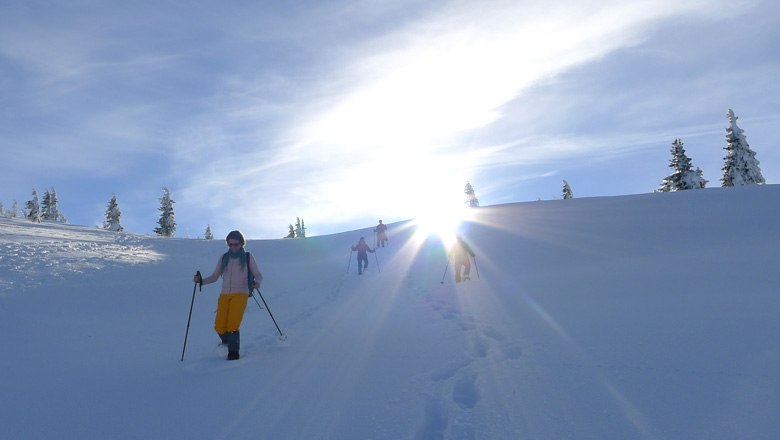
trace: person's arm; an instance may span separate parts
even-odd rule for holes
[[[210,284],[216,282],[222,274],[222,258],[221,256],[218,260],[217,265],[213,273],[209,276],[205,278],[203,278],[202,283],[204,285]]]
[[[251,254],[248,262],[249,266],[249,270],[251,271],[255,278],[255,286],[252,288],[260,289],[262,283],[263,277],[261,271],[260,271],[253,254]]]

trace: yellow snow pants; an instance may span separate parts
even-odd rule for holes
[[[217,333],[221,335],[225,333],[239,331],[241,322],[246,308],[249,297],[247,293],[223,293],[219,295],[218,306],[215,321],[215,329]]]

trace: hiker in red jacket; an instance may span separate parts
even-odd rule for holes
[[[361,237],[359,241],[356,245],[352,245],[352,252],[357,251],[358,253],[357,257],[358,267],[358,274],[361,275],[363,271],[368,265],[368,261],[367,252],[375,253],[375,249],[370,248],[365,241],[364,237]]]

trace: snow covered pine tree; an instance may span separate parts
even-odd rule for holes
[[[163,187],[164,195],[160,199],[161,206],[158,209],[161,213],[160,217],[158,221],[159,227],[155,228],[154,232],[159,235],[166,237],[171,237],[174,235],[176,228],[173,205],[176,202],[171,199],[170,192],[167,187]]]
[[[565,199],[572,199],[574,198],[573,193],[570,186],[566,180],[563,180],[563,191],[562,198]]]
[[[466,196],[466,202],[465,202],[468,207],[479,207],[479,201],[475,194],[474,188],[468,181],[463,192]]]
[[[671,192],[684,190],[705,188],[707,181],[702,175],[702,171],[698,168],[693,172],[691,161],[686,154],[682,139],[676,138],[671,147],[672,158],[669,165],[674,171],[671,175],[663,179],[661,186],[658,190],[660,192]]]
[[[33,187],[32,194],[32,199],[26,202],[24,215],[31,221],[39,223],[41,222],[40,205],[37,191]]]
[[[727,145],[723,148],[728,152],[724,160],[722,183],[722,187],[729,187],[753,184],[764,184],[765,180],[762,175],[759,165],[760,162],[754,157],[756,153],[751,150],[746,140],[743,130],[738,127],[736,121],[738,118],[730,108],[727,113],[727,115],[730,125],[726,130],[726,139]]]
[[[104,223],[103,228],[110,231],[121,232],[123,231],[123,227],[122,227],[120,222],[121,212],[118,206],[116,195],[112,195],[106,210],[106,219]]]

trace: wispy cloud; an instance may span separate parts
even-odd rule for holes
[[[609,60],[633,62],[626,49],[641,48],[652,59],[682,64],[688,55],[645,44],[671,24],[718,21],[755,6],[758,2],[644,0],[632,1],[448,1],[377,1],[265,6],[216,5],[197,1],[184,10],[177,4],[84,5],[78,2],[46,9],[20,4],[5,9],[0,25],[0,90],[15,110],[0,110],[0,142],[19,151],[11,160],[17,167],[49,156],[58,164],[35,172],[82,173],[100,163],[98,174],[149,172],[131,177],[156,197],[162,182],[173,189],[181,219],[242,227],[254,236],[276,236],[299,215],[307,218],[314,233],[331,232],[380,217],[390,220],[412,217],[421,206],[455,191],[473,177],[521,167],[525,176],[549,175],[563,158],[606,157],[640,148],[657,139],[667,144],[666,131],[646,115],[674,100],[674,93],[656,93],[655,84],[625,65],[610,65]],[[705,89],[723,80],[723,75],[700,76],[694,88],[677,80],[674,91]],[[669,128],[708,125],[693,117]],[[752,79],[751,73],[732,73],[734,82]],[[709,106],[703,92],[691,97]],[[587,117],[574,113],[595,107]],[[777,65],[769,63],[764,72],[774,72]]]
[[[289,205],[282,200],[288,196],[304,201],[302,215],[316,216],[325,231],[330,223],[348,222],[356,218],[376,216],[388,211],[411,217],[422,188],[438,187],[439,181],[458,188],[479,169],[542,162],[582,152],[610,148],[603,139],[601,145],[564,138],[518,141],[502,145],[473,145],[473,134],[504,117],[502,107],[518,97],[523,91],[570,68],[600,58],[621,47],[639,44],[650,28],[664,19],[710,10],[717,2],[684,3],[668,1],[636,2],[575,2],[551,9],[547,2],[500,2],[476,5],[456,2],[390,33],[374,37],[349,49],[351,62],[316,78],[311,101],[304,103],[300,117],[292,119],[280,142],[276,162],[284,165],[263,174],[267,180],[290,179],[289,190],[271,195],[265,183],[255,183],[256,192],[266,194],[273,202],[257,209],[267,215],[278,206],[289,212]],[[441,197],[432,191],[427,197]],[[286,155],[291,161],[279,160]]]

